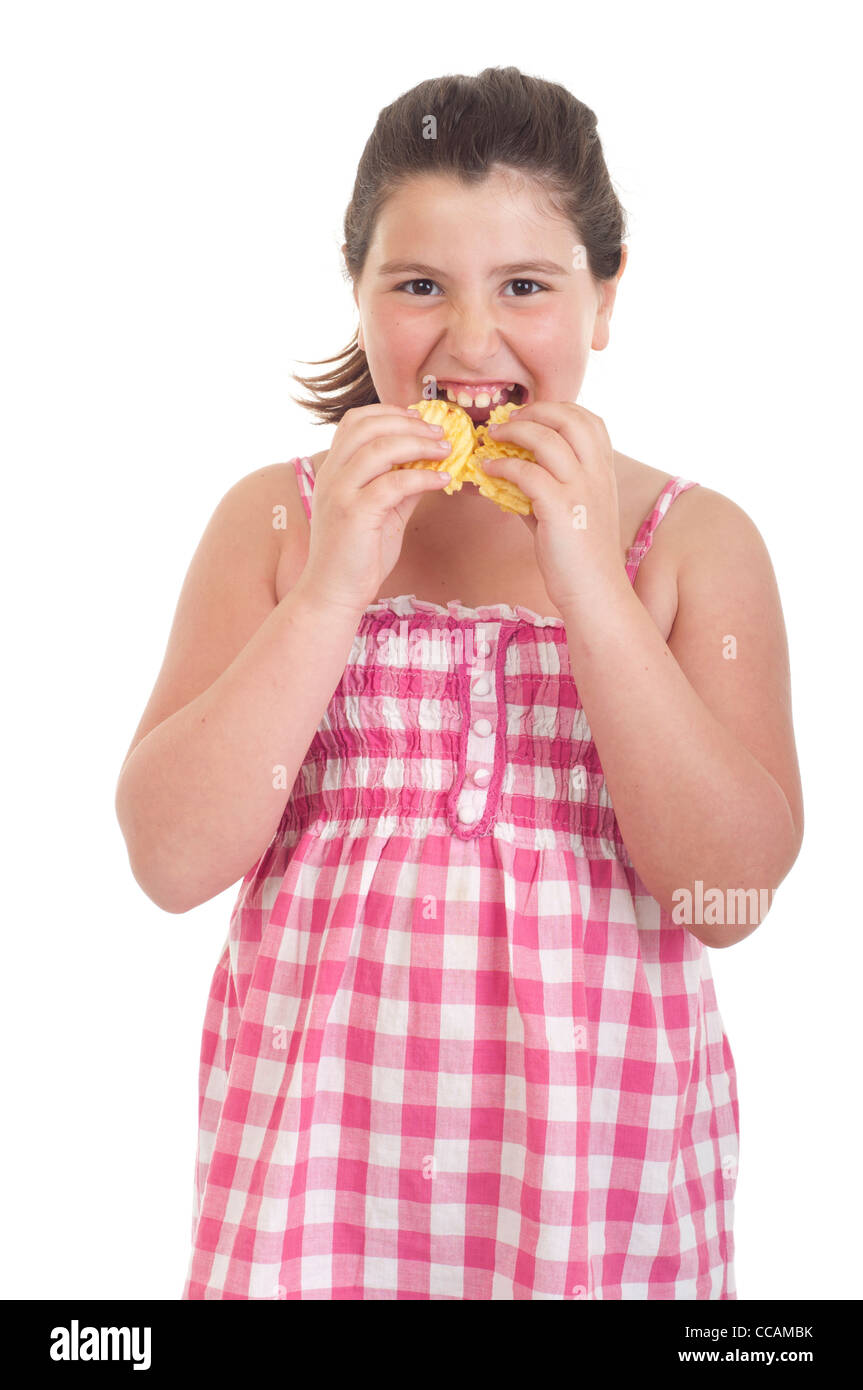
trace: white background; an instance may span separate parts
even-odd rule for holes
[[[859,62],[851,4],[582,4],[303,7],[285,3],[30,3],[5,4],[0,39],[2,146],[2,335],[6,680],[3,1062],[3,1297],[180,1298],[189,1252],[200,1036],[208,985],[226,935],[235,888],[184,916],[162,913],[133,881],[112,803],[120,765],[156,677],[184,573],[209,517],[228,487],[254,469],[326,447],[331,435],[291,402],[291,372],[346,345],[357,321],[338,250],[358,159],[380,109],[424,78],[509,64],[565,85],[596,111],[608,166],[630,221],[630,261],[620,285],[609,349],[593,355],[579,401],[603,418],[619,451],[722,492],[754,518],[773,559],[786,614],[807,822],[803,851],[758,932],[709,958],[740,1084],[741,1146],[735,1229],[739,1298],[860,1298],[860,1168],[859,637],[860,422],[859,108],[852,104]]]

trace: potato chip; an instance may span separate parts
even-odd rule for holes
[[[441,425],[451,448],[450,454],[440,459],[424,459],[396,464],[394,468],[423,468],[450,473],[451,481],[442,490],[450,494],[461,489],[464,482],[472,482],[483,495],[505,511],[520,514],[533,513],[532,503],[516,484],[499,476],[493,477],[486,474],[482,466],[483,460],[504,457],[519,457],[535,461],[533,453],[510,443],[489,438],[486,425],[475,427],[468,414],[459,406],[448,401],[423,399],[410,408],[418,410],[423,420]],[[523,408],[512,402],[497,406],[489,415],[488,424],[505,423],[513,411]]]
[[[505,510],[527,515],[533,512],[532,502],[514,482],[499,476],[492,477],[486,474],[482,466],[484,460],[508,457],[517,457],[536,462],[532,452],[507,441],[495,439],[489,436],[486,424],[476,427],[477,444],[471,457],[469,471],[465,480],[474,482],[481,494]],[[496,407],[489,416],[488,424],[505,423],[515,411],[524,408],[511,401]]]
[[[409,468],[424,468],[436,471],[447,471],[452,481],[442,489],[449,494],[461,489],[476,440],[473,422],[462,408],[446,401],[423,399],[409,408],[419,410],[422,418],[429,423],[442,425],[445,439],[451,444],[451,452],[444,457],[433,459],[423,459],[394,465],[394,469]]]

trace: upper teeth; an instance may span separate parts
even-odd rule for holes
[[[456,388],[446,386],[447,398],[452,402],[464,408],[478,407],[482,408],[499,404],[502,391],[507,390],[511,392],[514,388],[515,383],[511,383],[504,387],[496,387],[490,390],[486,387],[461,385]]]

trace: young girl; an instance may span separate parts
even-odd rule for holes
[[[221,501],[189,568],[162,670],[123,767],[116,800],[135,878],[166,911],[184,913],[244,877],[207,1003],[202,1052],[193,1246],[183,1299],[734,1299],[732,1213],[738,1158],[738,1086],[704,948],[731,945],[752,932],[799,851],[803,822],[782,613],[769,558],[754,523],[724,495],[619,454],[600,418],[577,402],[592,349],[604,349],[624,258],[624,223],[589,109],[561,87],[506,68],[424,82],[383,110],[363,153],[345,224],[344,254],[359,314],[359,333],[328,376],[301,380],[319,419],[337,425],[329,450],[248,474]],[[446,458],[448,444],[410,406],[448,391],[481,422],[500,387],[522,406],[494,437],[534,457],[504,457],[486,471],[518,485],[532,505],[526,517],[498,507],[470,484],[446,493],[446,473],[396,464]]]

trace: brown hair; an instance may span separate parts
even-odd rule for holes
[[[488,67],[476,76],[450,75],[423,81],[382,110],[363,151],[344,222],[345,278],[356,283],[362,273],[378,216],[387,198],[407,181],[425,173],[447,174],[469,184],[481,182],[497,164],[518,169],[540,182],[557,211],[569,219],[585,252],[589,272],[598,282],[614,278],[620,266],[627,221],[611,181],[600,144],[595,113],[560,84],[523,74],[517,67]],[[338,424],[348,409],[376,403],[378,398],[356,330],[350,344],[338,354],[308,365],[339,364],[315,377],[292,376],[315,397],[310,401],[291,398],[316,416],[318,423]],[[425,138],[431,116],[436,121],[435,138]]]

